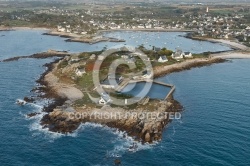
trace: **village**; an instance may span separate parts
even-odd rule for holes
[[[201,4],[184,4],[177,6],[173,4],[162,4],[161,8],[159,4],[149,3],[128,4],[125,6],[115,2],[108,5],[104,3],[76,4],[72,3],[62,4],[50,3],[45,7],[41,7],[33,9],[29,9],[12,11],[0,7],[0,26],[9,27],[34,25],[40,27],[47,27],[60,33],[72,35],[75,34],[86,38],[92,35],[99,37],[99,30],[132,30],[165,31],[190,31],[189,37],[215,38],[218,39],[235,40],[248,46],[250,41],[250,33],[249,10],[248,6],[241,5],[235,6],[230,5],[226,6],[220,6]],[[11,8],[11,2],[7,3]],[[232,7],[230,11],[228,7]]]
[[[240,42],[242,42],[248,45],[250,40],[250,28],[249,24],[243,24],[240,20],[244,19],[244,15],[240,14],[233,14],[230,16],[217,16],[209,14],[209,6],[203,14],[198,14],[197,16],[193,15],[183,15],[180,17],[188,19],[184,21],[181,19],[170,23],[166,23],[155,19],[136,18],[132,18],[133,23],[123,22],[119,24],[114,21],[107,21],[103,22],[98,19],[93,19],[89,21],[81,21],[85,24],[87,24],[93,28],[95,32],[99,30],[156,30],[160,31],[169,30],[182,31],[189,30],[193,32],[192,36],[200,37],[204,37],[229,40],[230,39],[236,39]],[[72,33],[85,35],[89,32],[83,31],[80,25],[73,27],[65,21],[57,26],[57,32],[63,32]],[[91,10],[87,10],[86,14],[91,14]],[[97,16],[101,18],[105,16],[100,14]]]

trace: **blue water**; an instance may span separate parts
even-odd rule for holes
[[[105,47],[113,47],[127,45],[134,46],[138,46],[142,44],[149,48],[153,47],[148,43],[154,43],[154,46],[161,47],[166,47],[169,49],[175,50],[178,47],[183,49],[183,51],[190,51],[193,53],[197,53],[209,51],[215,52],[218,51],[229,50],[231,49],[227,46],[208,42],[204,42],[187,39],[178,35],[184,35],[184,33],[174,32],[175,33],[165,32],[154,32],[150,33],[142,32],[122,32],[106,33],[103,35],[108,36],[124,39],[127,41],[124,43],[120,43],[104,42],[92,45],[87,44],[83,43],[69,42],[65,42],[66,38],[57,37],[53,36],[41,35],[43,33],[47,31],[40,30],[19,30],[21,31],[16,31],[0,32],[0,41],[1,45],[0,50],[0,60],[11,57],[18,56],[22,56],[31,55],[35,53],[46,51],[50,49],[73,52],[94,51],[102,50]],[[160,36],[160,38],[157,37]]]
[[[146,48],[151,49],[153,46],[162,48],[163,47],[167,48],[171,50],[182,49],[180,50],[185,51],[195,53],[201,53],[210,51],[211,52],[223,51],[227,50],[231,50],[229,47],[222,44],[217,43],[213,43],[205,41],[190,40],[190,39],[183,37],[186,33],[184,32],[138,32],[128,31],[122,32],[116,31],[118,32],[114,32],[105,34],[106,36],[118,38],[122,39],[126,39],[126,44],[128,44],[134,46],[138,46],[142,44],[146,47]]]
[[[139,83],[132,83],[127,85],[122,91],[123,93],[133,95],[135,97],[140,97],[138,98],[144,97],[146,96],[151,98],[152,99],[165,99],[171,88],[156,84],[152,84],[152,86],[149,85],[149,83],[141,82]],[[145,91],[145,89],[149,89],[151,91]],[[143,92],[144,91],[146,92]]]
[[[174,121],[165,130],[162,141],[153,145],[139,145],[139,150],[134,153],[130,153],[126,149],[133,141],[129,138],[123,138],[123,133],[99,125],[87,124],[83,125],[79,130],[72,134],[67,136],[49,132],[41,128],[39,124],[39,117],[32,119],[26,119],[25,114],[35,111],[40,111],[39,107],[35,105],[31,105],[20,107],[15,104],[15,100],[27,96],[36,95],[29,91],[36,86],[35,81],[45,69],[42,65],[52,61],[53,59],[23,59],[18,61],[6,63],[0,63],[0,109],[1,113],[0,120],[0,159],[1,165],[112,165],[115,158],[119,157],[124,165],[224,165],[250,165],[250,160],[249,156],[250,148],[250,130],[249,126],[250,116],[250,106],[249,102],[250,94],[250,60],[234,60],[230,62],[199,68],[172,74],[158,79],[161,81],[176,85],[175,98],[182,103],[185,108],[181,121]],[[95,48],[96,46],[92,46],[86,47],[85,44],[77,43],[64,43],[63,39],[49,36],[41,36],[41,31],[20,31],[16,32],[0,32],[2,34],[7,34],[16,33],[23,37],[30,39],[25,41],[26,44],[19,42],[20,38],[16,38],[14,35],[12,39],[0,37],[0,59],[20,55],[27,55],[49,49],[50,45],[54,45],[54,49],[77,51],[86,49],[90,47]],[[46,38],[47,42],[39,45],[33,43],[42,37]],[[42,106],[45,101],[41,100],[36,104]]]

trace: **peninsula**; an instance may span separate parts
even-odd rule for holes
[[[170,85],[166,84],[166,88],[171,88],[165,99],[151,99],[147,96],[140,99],[135,104],[120,106],[115,105],[103,96],[96,92],[96,88],[93,84],[92,73],[93,75],[93,63],[100,58],[103,52],[93,52],[89,53],[85,52],[80,54],[68,55],[54,63],[48,64],[48,70],[38,81],[42,86],[39,90],[46,93],[45,98],[54,98],[56,102],[43,109],[47,114],[41,119],[41,124],[44,128],[48,128],[50,131],[63,133],[67,134],[73,132],[83,123],[89,122],[101,124],[112,128],[116,128],[122,131],[126,131],[127,134],[135,139],[144,143],[150,143],[161,140],[165,126],[173,120],[177,116],[181,116],[182,107],[180,103],[173,98],[173,94],[175,89],[174,85]],[[168,60],[162,63],[158,62],[154,63],[153,68],[154,76],[145,77],[148,73],[141,72],[141,75],[131,76],[126,71],[126,67],[119,68],[120,73],[123,77],[122,82],[114,89],[109,87],[105,87],[110,98],[113,97],[126,101],[133,97],[125,94],[117,93],[119,87],[123,87],[130,82],[149,82],[155,78],[164,75],[206,65],[210,65],[214,63],[220,63],[226,60],[208,55],[193,55],[192,57],[181,60],[173,59],[170,54],[167,58]],[[113,51],[107,61],[104,61],[105,66],[102,66],[100,73],[101,77],[105,78],[105,71],[107,66],[111,63],[110,59],[124,56],[135,55],[136,52],[131,52],[123,48],[120,50]],[[136,50],[147,53],[158,53],[153,50],[147,50],[143,48]],[[145,67],[137,67],[135,70],[143,71]],[[139,57],[134,57],[136,62],[140,64]],[[37,113],[33,113],[28,116],[35,116]],[[100,104],[101,99],[105,102]],[[164,85],[164,83],[155,82]],[[131,79],[135,81],[127,81]],[[168,51],[163,49],[164,52]],[[152,55],[151,58],[156,56]]]

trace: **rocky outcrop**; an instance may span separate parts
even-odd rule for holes
[[[31,55],[27,56],[19,56],[6,59],[2,60],[2,62],[7,62],[16,61],[20,59],[30,58],[43,59],[51,57],[63,57],[71,55],[65,51],[59,51],[49,50],[46,52],[44,52]]]
[[[196,67],[201,67],[206,66],[217,63],[222,63],[226,61],[225,59],[219,58],[200,58],[199,59],[195,59],[187,60],[183,62],[171,65],[163,66],[165,67],[159,66],[155,67],[154,70],[154,77],[159,77],[163,75],[169,74],[175,72],[179,72],[185,70],[189,70]]]
[[[89,122],[101,124],[113,128],[117,128],[122,131],[126,131],[128,135],[132,136],[136,140],[143,142],[151,143],[162,139],[162,134],[165,127],[171,120],[169,113],[179,112],[182,110],[182,106],[176,101],[172,99],[168,101],[159,101],[160,106],[155,113],[149,110],[137,109],[132,110],[128,110],[121,108],[114,108],[108,107],[100,109],[89,110],[85,110],[79,109],[77,111],[73,112],[64,111],[63,109],[56,109],[52,112],[43,117],[41,123],[44,127],[49,128],[50,131],[65,133],[71,133],[79,127],[81,123]]]
[[[27,117],[31,118],[36,116],[42,113],[33,112],[35,113],[31,113],[27,114]]]

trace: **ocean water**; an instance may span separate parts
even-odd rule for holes
[[[165,99],[167,95],[170,91],[170,87],[163,86],[155,83],[151,85],[151,84],[143,82],[138,82],[140,83],[132,83],[127,85],[122,91],[122,93],[129,94],[139,98],[144,97],[146,96],[151,98],[152,99]],[[149,91],[147,91],[148,88]],[[146,92],[145,90],[146,89]]]
[[[134,46],[138,46],[142,44],[146,47],[146,48],[151,49],[153,46],[162,48],[163,47],[167,48],[174,51],[177,49],[181,49],[182,51],[196,53],[201,53],[210,51],[211,52],[216,52],[220,51],[231,50],[228,46],[221,44],[217,43],[213,43],[205,41],[190,40],[190,39],[183,37],[186,33],[184,32],[146,32],[140,31],[136,32],[132,31],[125,31],[123,32],[117,31],[112,33],[108,32],[104,33],[106,37],[107,36],[121,39],[125,39],[127,44]]]
[[[113,165],[115,159],[119,158],[123,165],[211,165],[250,165],[250,160],[249,156],[250,148],[250,130],[249,126],[250,116],[250,105],[249,101],[250,95],[250,60],[237,60],[176,73],[158,79],[176,86],[176,90],[173,96],[184,106],[185,110],[182,114],[182,120],[174,121],[167,126],[163,134],[163,141],[151,145],[139,145],[138,152],[128,152],[127,147],[134,141],[129,137],[124,137],[124,133],[96,124],[83,124],[75,133],[68,135],[62,135],[58,133],[52,133],[40,127],[39,122],[42,115],[31,119],[26,118],[26,114],[32,112],[39,112],[42,106],[49,101],[44,100],[40,100],[35,104],[21,107],[15,104],[15,100],[27,96],[36,95],[29,91],[36,86],[35,81],[45,69],[43,64],[53,61],[53,58],[48,59],[24,59],[17,61],[5,63],[0,63],[0,156],[0,165]],[[53,45],[53,49],[68,50],[75,52],[94,49],[98,46],[92,45],[89,47],[81,43],[64,43],[62,38],[47,36],[41,36],[41,31],[19,31],[15,32],[0,32],[0,35],[12,35],[12,39],[0,37],[0,59],[20,55],[27,55],[49,49]],[[33,42],[41,38],[46,38],[47,42],[43,42],[37,45]],[[27,37],[27,40],[19,39]],[[103,43],[100,45],[105,45],[109,43]],[[18,33],[20,38],[16,38]],[[218,47],[228,47],[219,45]]]
[[[209,51],[214,52],[218,51],[231,50],[228,46],[202,41],[197,41],[188,39],[180,36],[185,34],[184,33],[174,32],[154,32],[150,33],[142,32],[122,32],[104,33],[105,36],[115,37],[116,38],[124,39],[127,41],[120,43],[104,42],[91,45],[83,43],[71,42],[65,42],[66,38],[51,36],[43,35],[41,34],[47,31],[37,30],[21,30],[15,31],[0,32],[0,60],[11,57],[18,56],[22,56],[31,55],[35,53],[46,51],[52,49],[62,51],[68,51],[73,53],[87,51],[96,51],[101,50],[105,47],[120,47],[125,45],[130,46],[138,46],[142,44],[151,49],[153,45],[148,43],[154,43],[154,46],[159,47],[166,47],[169,49],[175,50],[177,48],[181,48],[185,51],[190,51],[193,53],[197,53]]]

